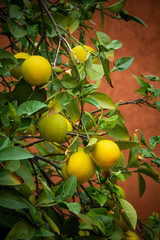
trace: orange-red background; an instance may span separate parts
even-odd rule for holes
[[[104,32],[108,34],[112,40],[117,39],[123,43],[122,49],[116,51],[115,59],[128,56],[135,56],[134,61],[131,67],[126,71],[119,73],[112,73],[112,82],[115,88],[110,88],[104,79],[99,89],[107,94],[116,102],[120,100],[125,101],[135,100],[141,96],[137,94],[134,91],[139,88],[138,84],[132,75],[140,75],[138,74],[151,75],[149,74],[160,76],[159,71],[160,43],[160,13],[159,15],[160,4],[160,0],[137,0],[139,1],[132,0],[128,0],[124,9],[130,12],[129,13],[142,19],[148,26],[148,28],[132,21],[129,22],[119,21],[106,17],[104,28]],[[127,199],[135,208],[138,214],[142,218],[151,215],[154,210],[160,213],[160,197],[159,184],[146,176],[146,190],[142,198],[139,199],[138,194],[138,179],[136,174],[123,183],[118,183],[123,186],[126,193]],[[147,141],[151,136],[160,135],[160,126],[159,122],[160,112],[146,106],[141,107],[138,105],[127,105],[119,107],[126,121],[126,125],[131,135],[132,135],[136,129],[141,128]],[[96,23],[95,28],[100,31],[100,15],[96,14],[93,21]],[[2,47],[6,46],[5,38],[0,37],[0,46]],[[159,148],[157,148],[157,154],[160,154]],[[92,46],[92,43],[88,42],[86,43]],[[158,88],[160,84],[156,84]]]

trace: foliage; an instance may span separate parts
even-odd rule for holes
[[[116,20],[133,21],[145,26],[144,22],[136,16],[131,16],[125,9],[126,0],[120,0],[112,4],[108,1],[84,0],[55,1],[4,0],[0,8],[1,35],[8,37],[9,45],[0,49],[0,73],[1,77],[0,110],[0,196],[0,209],[1,237],[6,240],[31,239],[38,240],[43,239],[86,240],[103,240],[107,239],[116,240],[124,239],[124,230],[117,220],[122,215],[129,229],[137,232],[142,239],[159,239],[160,225],[159,215],[155,213],[147,219],[146,223],[140,222],[135,209],[127,200],[123,199],[117,186],[117,180],[124,181],[130,177],[133,173],[137,173],[139,184],[139,198],[144,194],[146,185],[144,175],[159,183],[160,175],[156,169],[160,166],[160,158],[155,154],[154,149],[160,142],[160,136],[152,136],[147,143],[142,130],[140,140],[136,133],[131,137],[126,127],[124,119],[120,112],[120,106],[126,104],[142,104],[160,110],[160,103],[159,98],[160,90],[155,88],[151,83],[160,81],[159,77],[153,75],[147,76],[143,75],[134,76],[140,87],[136,92],[141,95],[139,99],[124,103],[116,103],[107,95],[99,91],[99,86],[102,80],[109,86],[114,87],[109,73],[116,71],[124,71],[129,68],[135,58],[128,56],[118,59],[114,64],[114,52],[123,45],[119,40],[111,40],[109,36],[103,32],[105,17],[111,17]],[[103,171],[97,167],[95,176],[84,185],[77,186],[77,180],[75,175],[64,181],[62,174],[62,163],[81,146],[89,154],[97,141],[106,138],[111,139],[120,147],[121,155],[119,162],[111,170]],[[26,52],[32,55],[39,55],[45,57],[52,65],[52,75],[45,85],[33,87],[22,78],[16,79],[11,76],[10,71],[15,66],[20,67],[24,59],[15,59],[14,54],[18,52]],[[39,134],[38,125],[41,115],[48,111],[52,113],[58,113],[67,118],[72,125],[74,131],[68,131],[64,144],[45,142]],[[84,63],[78,63],[78,59],[72,58],[72,48],[77,45],[86,44],[87,36],[91,31],[95,32],[95,37],[90,38],[96,53],[88,53]],[[93,17],[96,11],[100,11],[101,19],[101,28],[99,32],[94,30]],[[124,156],[122,151],[129,150],[128,161]],[[98,58],[98,63],[91,62],[94,57]],[[89,111],[87,105],[94,107],[94,111]],[[68,57],[73,65],[71,69],[68,61]]]

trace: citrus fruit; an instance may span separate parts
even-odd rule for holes
[[[97,57],[95,56],[95,52],[93,48],[89,46],[85,45],[81,46],[82,45],[78,45],[76,46],[71,50],[74,52],[80,63],[84,63],[87,59],[88,55],[89,52],[89,54],[91,53],[93,57],[92,59],[92,63],[95,64],[97,63]],[[71,56],[73,59],[74,61],[75,57],[74,55],[71,51]],[[71,67],[72,65],[72,64],[69,58],[69,63]]]
[[[95,173],[96,167],[90,156],[82,150],[78,150],[78,151],[72,154],[71,155],[67,161],[66,164],[66,172],[69,177],[73,176],[71,175],[76,175],[77,179],[77,183],[78,185],[82,184],[88,180],[93,177],[94,173]]]
[[[32,85],[39,86],[46,83],[49,79],[51,75],[51,66],[47,59],[44,58],[44,57],[36,55],[34,55],[28,58],[23,62],[21,70],[22,74],[23,77],[25,81]]]
[[[103,169],[107,169],[111,168],[115,165],[116,165],[119,160],[120,156],[120,150],[117,144],[114,142],[110,140],[99,140],[101,141],[97,142],[93,148],[92,153],[91,155],[93,160],[97,166]]]
[[[69,132],[73,131],[73,128],[71,124],[67,118],[65,118],[67,125],[68,129],[67,132]],[[66,135],[67,138],[69,139],[71,136],[70,135]],[[64,137],[63,142],[66,142],[66,139]]]
[[[11,75],[15,78],[18,79],[22,76],[21,70],[21,67],[22,66],[18,65],[14,67],[10,70]],[[17,59],[26,59],[30,57],[30,55],[29,54],[24,52],[21,52],[16,54],[13,56]]]
[[[126,199],[126,195],[124,190],[121,186],[117,185],[116,186],[119,190],[122,198],[125,199]]]
[[[123,239],[128,240],[139,240],[139,239],[138,235],[134,232],[129,230],[125,232],[125,238]]]
[[[47,141],[52,142],[62,143],[64,140],[68,130],[68,128],[66,120],[63,116],[59,114],[55,114],[49,115],[47,113],[43,113],[41,117],[39,123],[39,131],[40,135],[43,139]]]

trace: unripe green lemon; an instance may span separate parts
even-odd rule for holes
[[[92,151],[92,155],[91,155],[93,160],[97,166],[103,169],[109,169],[116,165],[120,158],[120,150],[118,146],[115,142],[105,139],[107,140],[101,140],[95,144]]]
[[[92,178],[95,172],[96,168],[96,167],[90,156],[82,150],[80,150],[72,154],[71,155],[67,161],[66,164],[66,172],[69,177],[73,176],[71,175],[76,175],[77,179],[77,184],[80,185],[87,181],[91,178]]]
[[[51,75],[52,69],[51,71],[51,66],[47,59],[44,58],[44,57],[36,55],[34,55],[30,57],[23,62],[21,70],[24,80],[30,84],[35,86],[39,86],[46,83],[49,79]]]
[[[55,114],[49,115],[45,113],[46,114],[42,114],[42,115],[39,122],[39,131],[40,135],[43,139],[47,141],[52,142],[62,143],[64,140],[68,130],[68,128],[66,120],[63,116],[59,114]]]
[[[10,70],[11,75],[15,78],[18,79],[22,76],[21,70],[21,66],[16,66],[14,67]],[[30,55],[29,54],[24,52],[21,52],[16,54],[13,56],[17,59],[26,59],[30,57]]]

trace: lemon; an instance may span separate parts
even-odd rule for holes
[[[74,52],[80,63],[84,63],[87,59],[88,55],[89,54],[87,53],[92,54],[93,58],[92,59],[92,63],[95,64],[97,63],[97,57],[95,56],[95,52],[93,48],[89,46],[85,45],[81,46],[82,45],[78,45],[76,46],[71,50]],[[73,59],[74,61],[75,57],[74,55],[71,51],[71,56]],[[70,60],[69,61],[70,66],[72,66],[72,64]]]
[[[97,142],[93,148],[92,153],[91,155],[93,160],[97,166],[103,169],[109,169],[116,165],[120,158],[120,150],[117,144],[114,142],[110,140],[99,140],[101,141]]]
[[[18,79],[22,76],[21,70],[21,66],[16,66],[14,67],[10,70],[11,75],[15,78]],[[30,55],[29,54],[24,52],[21,52],[16,54],[13,56],[17,59],[26,59],[30,57]]]
[[[67,125],[68,129],[67,132],[69,132],[73,131],[73,128],[70,122],[67,118],[65,118]],[[66,136],[68,139],[72,137],[70,135],[66,135]],[[64,137],[63,142],[66,142],[66,139]]]
[[[65,118],[61,115],[59,114],[55,114],[49,115],[45,113],[41,116],[39,123],[39,131],[40,135],[45,141],[61,143],[63,142],[67,133],[68,129],[67,123]]]
[[[125,232],[125,238],[123,239],[128,240],[139,240],[139,239],[138,235],[134,232],[129,230]]]
[[[51,75],[52,69],[51,71],[51,66],[47,59],[44,58],[44,57],[36,55],[33,55],[25,60],[22,65],[22,70],[21,68],[22,75],[25,81],[32,85],[37,86],[39,86],[46,83],[49,79]]]
[[[78,150],[78,151],[72,154],[71,155],[67,161],[66,164],[66,172],[69,177],[73,176],[71,175],[76,175],[77,179],[77,184],[80,185],[87,181],[91,178],[92,178],[95,172],[96,168],[96,167],[90,156],[82,150]]]
[[[124,190],[121,186],[117,185],[116,186],[119,190],[122,198],[125,199],[126,199],[126,195]]]

